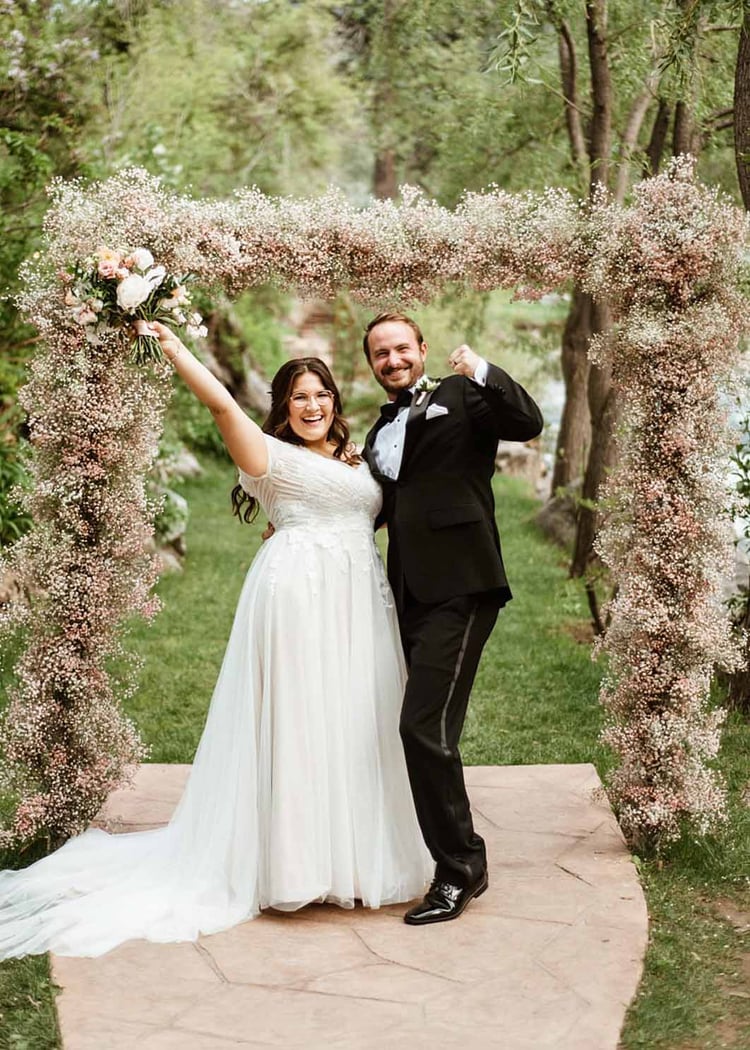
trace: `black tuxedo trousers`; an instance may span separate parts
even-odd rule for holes
[[[457,596],[435,603],[421,603],[404,587],[401,593],[399,614],[402,642],[408,666],[408,678],[399,726],[417,815],[427,847],[436,862],[436,878],[463,886],[475,882],[487,866],[484,842],[474,829],[469,801],[465,787],[459,744],[471,690],[482,650],[494,626],[503,599],[498,590]]]

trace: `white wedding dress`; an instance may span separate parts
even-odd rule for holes
[[[191,940],[251,918],[264,907],[291,910],[317,900],[352,907],[356,898],[371,908],[420,896],[435,867],[422,841],[413,806],[398,730],[405,671],[392,600],[372,531],[381,491],[364,463],[354,468],[268,436],[268,473],[257,480],[239,471],[240,484],[257,498],[277,530],[255,557],[245,580],[205,726],[185,791],[168,826],[156,830],[114,835],[92,828],[24,870],[0,872],[0,958],[52,950],[63,955],[96,956],[132,937],[164,942]]]

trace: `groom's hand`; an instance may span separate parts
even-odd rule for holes
[[[449,355],[448,361],[454,373],[472,378],[481,359],[479,355],[466,344],[462,344]]]

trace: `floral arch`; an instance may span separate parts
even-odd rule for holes
[[[55,842],[86,827],[108,792],[123,782],[144,753],[135,728],[122,714],[119,702],[135,688],[139,663],[122,648],[123,625],[134,613],[150,619],[158,612],[155,559],[146,552],[155,510],[145,496],[145,475],[154,459],[171,382],[167,365],[138,367],[129,362],[127,334],[115,330],[93,345],[65,307],[59,273],[103,244],[147,247],[172,273],[193,273],[198,283],[235,292],[269,280],[324,298],[345,287],[367,304],[426,301],[448,282],[476,289],[515,288],[519,297],[534,298],[574,280],[613,305],[617,325],[590,349],[596,359],[610,362],[625,412],[619,468],[606,484],[606,522],[597,544],[618,585],[604,646],[609,660],[601,697],[608,714],[604,737],[620,758],[608,788],[630,838],[658,844],[676,837],[685,825],[704,833],[722,818],[725,793],[709,763],[718,748],[721,717],[708,706],[708,688],[715,664],[731,665],[738,657],[718,591],[731,551],[722,466],[731,443],[721,399],[735,360],[747,310],[740,286],[747,221],[729,200],[695,180],[691,161],[681,157],[665,174],[639,183],[627,209],[602,196],[587,208],[561,190],[511,196],[497,189],[467,194],[453,212],[406,188],[399,203],[383,200],[357,211],[336,191],[312,200],[270,199],[255,189],[238,191],[231,199],[198,201],[171,193],[145,172],[131,169],[95,186],[57,182],[45,225],[45,249],[26,266],[22,307],[43,338],[20,399],[28,414],[34,455],[31,489],[22,497],[35,525],[8,553],[7,564],[21,579],[26,596],[8,607],[2,628],[20,632],[22,649],[1,730],[4,755],[2,786],[14,805],[3,841],[18,845],[44,835]],[[111,672],[114,658],[131,660],[126,677]]]

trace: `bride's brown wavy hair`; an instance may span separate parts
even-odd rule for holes
[[[329,440],[335,442],[334,457],[349,463],[358,463],[361,457],[351,447],[349,426],[344,418],[340,393],[329,368],[322,359],[315,357],[304,357],[291,360],[282,365],[272,380],[271,389],[271,409],[261,428],[266,433],[291,444],[304,445],[304,440],[295,433],[289,423],[288,403],[298,377],[305,373],[313,373],[320,379],[324,387],[333,394],[333,419],[327,436]],[[250,495],[238,484],[232,489],[231,496],[233,514],[246,523],[253,522],[259,511],[258,501]]]

